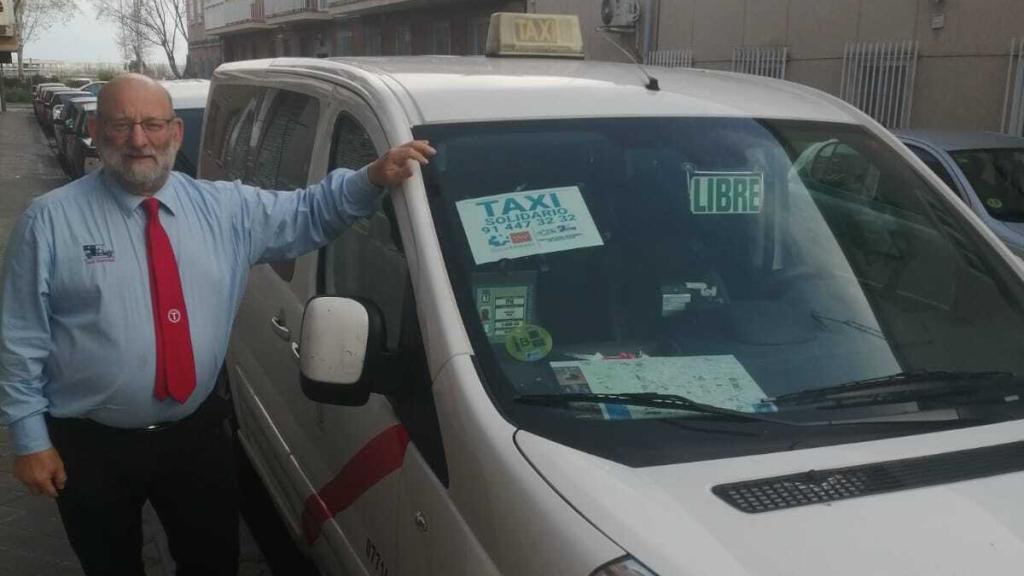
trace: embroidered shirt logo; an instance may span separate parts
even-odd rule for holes
[[[111,262],[115,261],[113,250],[106,248],[105,244],[88,244],[82,246],[84,258],[86,264],[94,264],[98,263]]]

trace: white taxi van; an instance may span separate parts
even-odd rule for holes
[[[571,17],[515,14],[492,17],[489,56],[261,60],[224,64],[213,74],[199,175],[284,190],[307,186],[335,168],[359,168],[403,140],[428,139],[438,152],[428,165],[383,198],[379,211],[310,255],[253,268],[225,361],[242,442],[294,536],[326,574],[403,575],[1016,575],[1024,568],[1024,291],[1021,265],[918,159],[870,118],[833,96],[783,81],[704,70],[672,70],[581,60],[579,27]]]

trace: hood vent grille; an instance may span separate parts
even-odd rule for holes
[[[851,467],[826,470],[813,470],[802,473],[714,486],[712,492],[736,509],[748,513],[759,513],[830,502],[863,496],[979,478],[1024,470],[1024,441],[987,447]]]

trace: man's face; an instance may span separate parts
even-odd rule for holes
[[[181,120],[176,118],[165,94],[157,88],[141,82],[123,84],[106,100],[107,104],[90,127],[97,151],[106,169],[132,192],[139,194],[153,194],[166,182],[182,140],[183,128]]]

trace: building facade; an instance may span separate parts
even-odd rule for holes
[[[220,62],[273,57],[298,56],[312,57],[421,54],[483,54],[490,13],[501,11],[524,12],[526,0],[191,0],[202,3],[200,13],[193,18],[190,10],[190,24],[195,24],[190,40],[190,53],[195,46],[195,75],[207,77]]]
[[[1024,132],[1024,0],[190,0],[190,64],[194,75],[208,77],[219,62],[266,57],[431,54],[482,54],[490,14],[498,11],[578,14],[588,58],[625,61],[631,57],[655,65],[684,66],[744,72],[776,77],[812,86],[852,102],[888,127]]]
[[[1024,68],[1021,57],[1024,40],[1024,0],[625,0],[534,0],[528,8],[539,12],[579,13],[589,57],[624,61],[624,54],[600,36],[602,5],[618,8],[633,2],[640,13],[633,32],[610,33],[630,45],[648,47],[647,60],[685,61],[694,67],[760,73],[812,86],[854,103],[888,126],[933,129],[1006,131],[1020,135],[1024,126]]]

